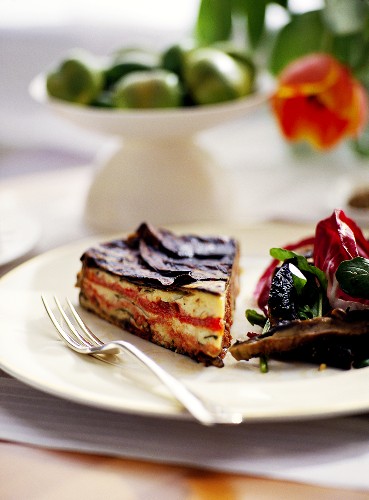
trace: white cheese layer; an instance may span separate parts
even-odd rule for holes
[[[212,317],[217,318],[223,318],[225,313],[225,307],[226,301],[225,294],[214,294],[199,290],[193,289],[187,289],[183,286],[183,291],[170,291],[155,289],[145,286],[138,286],[123,279],[118,280],[111,275],[96,269],[95,273],[99,280],[103,280],[107,287],[112,286],[116,287],[118,292],[120,287],[124,296],[124,289],[135,291],[144,298],[154,302],[161,300],[161,301],[170,303],[174,302],[178,304],[184,314],[200,318]]]
[[[90,275],[91,279],[84,277],[84,293],[88,296],[97,298],[101,309],[109,316],[113,316],[119,321],[128,321],[140,328],[148,325],[151,332],[156,342],[171,348],[191,352],[201,351],[213,357],[217,356],[221,352],[225,324],[224,320],[226,299],[224,294],[217,295],[197,290],[170,291],[154,289],[143,286],[138,286],[124,280],[119,280],[99,270],[93,270],[98,282]],[[206,323],[201,324],[201,320],[205,321],[209,318],[219,320],[219,329],[214,329],[207,327]],[[170,303],[171,307],[175,305],[174,312],[179,314],[165,313],[165,307],[164,303]],[[157,311],[149,305],[160,306]],[[140,307],[140,297],[144,301]]]

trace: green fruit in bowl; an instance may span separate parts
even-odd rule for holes
[[[204,105],[218,103],[236,99],[244,96],[252,92],[253,84],[253,73],[243,64],[231,56],[224,52],[214,48],[200,48],[194,50],[188,54],[185,62],[184,75],[185,82],[191,95],[196,103]]]
[[[112,100],[115,106],[119,108],[164,108],[177,107],[181,105],[182,95],[182,91],[178,76],[175,73],[164,70],[155,70],[151,71],[142,71],[132,72],[118,81],[113,90]]]
[[[76,51],[67,58],[62,61],[58,67],[47,75],[46,80],[46,87],[49,95],[56,98],[80,104],[89,104],[98,96],[102,89],[104,84],[104,78],[100,63],[96,58],[87,52],[83,51]]]
[[[106,87],[111,87],[113,85],[124,76],[135,71],[152,70],[158,68],[160,65],[160,56],[153,52],[138,48],[129,48],[125,49],[122,49],[116,52],[108,62],[105,71]]]
[[[162,54],[161,61],[161,65],[165,70],[171,71],[175,73],[180,77],[182,77],[184,64],[187,55],[190,51],[194,49],[194,43],[192,40],[188,40],[169,46]]]
[[[112,92],[108,90],[103,90],[90,104],[90,106],[102,108],[111,108],[115,107],[112,100]]]
[[[241,47],[230,41],[223,41],[221,42],[217,42],[211,45],[211,47],[215,48],[224,52],[232,57],[243,65],[245,66],[246,70],[250,72],[252,81],[254,81],[256,74],[256,68],[253,59],[247,51]]]

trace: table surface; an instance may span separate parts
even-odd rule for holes
[[[118,498],[131,499],[145,498],[156,499],[211,499],[274,498],[294,498],[298,497],[326,499],[354,499],[369,498],[368,493],[321,487],[249,476],[207,471],[185,467],[142,462],[126,459],[69,452],[53,451],[12,443],[0,442],[0,488],[1,498],[14,499],[23,498],[54,499],[87,497],[93,499],[104,495],[110,499]],[[54,170],[35,174],[14,176],[4,179],[0,187],[0,199],[4,207],[21,207],[41,223],[41,237],[32,251],[16,261],[2,267],[0,273],[3,274],[24,260],[52,248],[97,233],[96,229],[86,226],[83,219],[84,201],[93,172],[92,166],[84,165],[73,168]],[[279,225],[271,224],[269,234],[270,242],[257,242],[266,246],[270,244]]]
[[[341,489],[326,488],[283,481],[278,481],[243,475],[236,475],[162,464],[155,464],[111,457],[38,449],[22,445],[0,442],[1,498],[9,500],[22,498],[42,500],[50,500],[88,498],[93,500],[102,498],[132,500],[140,499],[163,500],[202,500],[281,499],[285,500],[289,499],[304,498],[324,500],[359,500],[368,498],[368,493]]]

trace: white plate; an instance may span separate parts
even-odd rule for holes
[[[165,417],[187,418],[187,414],[176,405],[157,381],[152,378],[141,365],[126,356],[120,367],[107,365],[93,358],[80,356],[64,346],[59,340],[43,309],[40,297],[41,291],[51,296],[55,293],[62,297],[68,295],[77,304],[78,290],[74,289],[75,276],[79,268],[79,257],[92,242],[87,240],[49,252],[33,259],[14,270],[0,280],[0,365],[6,372],[31,385],[52,394],[88,405],[124,412]],[[282,420],[332,416],[369,411],[369,368],[347,371],[329,369],[319,372],[316,366],[271,362],[269,374],[260,374],[257,362],[237,362],[227,354],[224,368],[204,367],[187,358],[149,343],[112,326],[88,313],[84,313],[88,323],[101,336],[127,338],[203,397],[243,413],[246,421]],[[233,331],[234,338],[242,337],[249,327],[244,318],[244,310],[250,302],[250,292],[266,260],[255,257],[244,257],[243,262],[244,274]],[[268,235],[260,233],[261,240]]]

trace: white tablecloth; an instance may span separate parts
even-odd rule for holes
[[[327,486],[369,491],[369,416],[362,416],[301,422],[249,424],[245,422],[241,427],[224,426],[213,428],[203,427],[194,422],[171,420],[110,412],[82,406],[47,395],[10,378],[0,377],[0,439],[29,444],[52,449],[70,450],[198,467],[213,470],[248,474]]]

